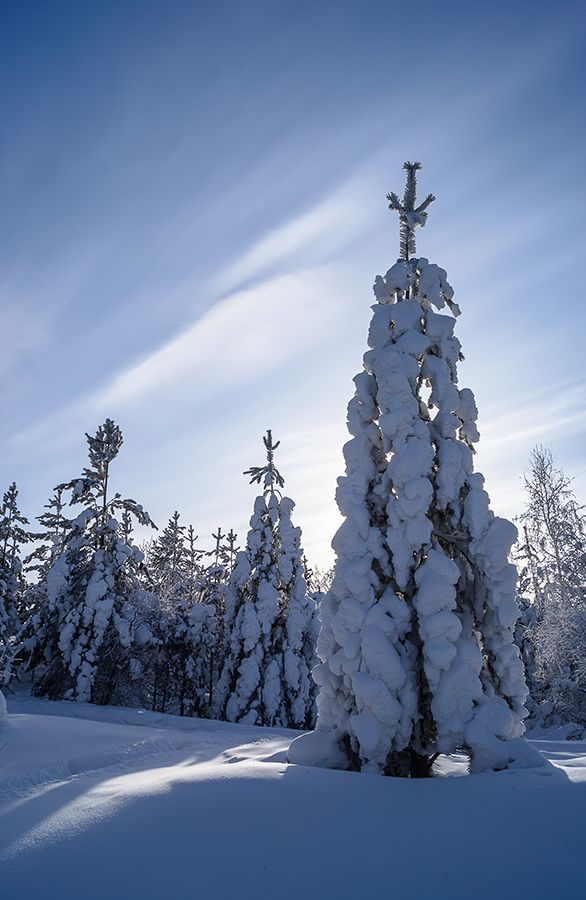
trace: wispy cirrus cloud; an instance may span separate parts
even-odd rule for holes
[[[365,178],[356,177],[338,189],[335,193],[306,212],[273,229],[258,240],[231,265],[227,266],[211,284],[212,291],[222,294],[247,281],[269,276],[275,270],[287,270],[298,266],[309,267],[319,264],[341,250],[345,244],[355,238],[371,224],[371,214],[364,202]]]
[[[487,486],[495,511],[506,516],[515,516],[522,510],[524,503],[523,472],[527,470],[530,451],[537,443],[552,447],[557,456],[558,448],[569,445],[572,439],[586,437],[586,380],[579,379],[568,382],[556,382],[513,402],[504,413],[493,406],[486,409],[481,417],[481,440],[479,445],[478,460],[479,467],[487,477]]]
[[[370,222],[367,205],[360,202],[366,176],[357,176],[306,212],[264,234],[232,264],[228,266],[203,289],[209,297],[219,297],[204,314],[159,348],[118,375],[99,393],[98,408],[111,408],[142,396],[150,396],[173,381],[181,394],[185,378],[189,378],[189,390],[192,396],[200,391],[217,390],[235,380],[240,384],[271,366],[273,361],[289,359],[304,353],[311,342],[318,340],[333,311],[337,292],[335,268],[326,261],[340,252],[344,245],[368,229]]]
[[[317,340],[331,313],[335,299],[335,279],[331,269],[325,266],[311,270],[292,273],[264,281],[250,289],[235,292],[212,306],[210,310],[170,341],[148,356],[119,375],[97,395],[95,402],[99,410],[118,409],[126,404],[149,400],[155,395],[168,394],[170,403],[188,393],[191,399],[220,392],[231,385],[238,385],[239,389],[252,379],[303,352]],[[310,331],[306,325],[310,317],[312,322]]]
[[[494,416],[488,409],[482,442],[483,455],[498,454],[539,441],[557,437],[562,432],[566,435],[579,433],[586,428],[586,380],[576,380],[571,382],[550,384],[544,390],[534,393],[528,397],[523,405],[499,414],[493,408]]]

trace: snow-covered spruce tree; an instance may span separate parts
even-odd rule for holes
[[[199,537],[195,532],[193,525],[188,525],[184,538],[185,552],[185,560],[184,564],[188,585],[190,600],[194,601],[198,592],[202,576],[203,567],[201,562],[204,552],[198,548],[197,544]]]
[[[390,208],[400,213],[401,259],[373,285],[376,298],[362,373],[355,377],[356,392],[348,407],[348,427],[352,438],[345,446],[346,475],[338,480],[337,501],[345,520],[332,541],[336,556],[333,584],[320,608],[321,627],[315,676],[319,686],[317,731],[292,743],[290,760],[392,775],[419,777],[429,775],[436,755],[462,749],[469,755],[472,772],[538,759],[523,739],[526,690],[523,668],[513,636],[518,610],[515,600],[516,571],[507,558],[516,536],[515,526],[491,513],[482,475],[473,473],[473,445],[478,439],[475,398],[470,390],[457,388],[457,367],[462,347],[454,335],[455,317],[460,313],[443,269],[415,255],[415,227],[425,223],[432,194],[416,207],[416,174],[419,163],[407,163],[404,201],[390,193]],[[452,315],[435,312],[447,306]]]
[[[210,559],[209,564],[201,567],[199,581],[200,589],[197,603],[193,605],[190,611],[191,636],[193,641],[201,642],[200,652],[193,652],[190,661],[190,673],[193,683],[198,686],[195,695],[199,708],[198,714],[211,714],[215,708],[216,702],[214,698],[217,683],[229,652],[227,644],[232,630],[226,628],[227,622],[226,595],[236,556],[239,549],[236,545],[237,534],[231,529],[225,534],[219,525],[217,531],[211,535],[214,541],[213,549],[204,554]],[[203,697],[201,688],[207,678],[207,689]],[[234,607],[232,603],[230,614],[234,615]]]
[[[159,537],[153,542],[149,557],[149,567],[155,584],[167,592],[176,590],[178,585],[181,585],[185,577],[187,549],[185,545],[185,527],[179,523],[180,516],[179,512],[175,511]]]
[[[84,508],[72,522],[61,553],[47,573],[47,603],[54,625],[47,634],[48,645],[42,649],[47,665],[34,687],[36,693],[61,698],[106,704],[117,700],[124,681],[130,677],[130,648],[136,627],[135,606],[130,602],[133,592],[140,590],[139,577],[142,555],[139,549],[124,540],[123,527],[117,517],[127,512],[143,525],[154,527],[149,516],[137,502],[109,492],[110,466],[119,453],[123,440],[121,429],[111,420],[107,419],[94,436],[86,435],[89,447],[89,465],[79,477],[57,488],[70,494],[70,505],[80,505]]]
[[[71,524],[64,514],[65,502],[62,489],[57,489],[44,507],[46,511],[36,518],[43,530],[39,532],[30,533],[29,537],[39,543],[23,562],[23,569],[28,577],[23,593],[23,598],[21,618],[22,624],[20,630],[15,634],[11,649],[4,657],[4,680],[7,685],[13,677],[19,679],[28,673],[33,672],[33,683],[35,668],[45,662],[43,650],[51,645],[50,632],[57,624],[57,616],[50,610],[47,599],[47,575],[53,564],[63,551],[66,537]]]
[[[204,717],[211,714],[214,686],[217,679],[220,660],[219,620],[221,615],[222,590],[227,571],[219,565],[218,551],[212,551],[210,555],[214,557],[214,573],[202,563],[204,553],[196,548],[198,537],[190,525],[185,537],[185,587],[180,631],[178,635],[186,646],[185,664],[182,672],[181,695],[181,708],[182,714]],[[219,527],[217,535],[222,535]]]
[[[58,487],[44,506],[45,512],[36,518],[43,530],[34,534],[34,539],[40,542],[25,560],[25,567],[28,574],[37,574],[39,583],[62,551],[66,537],[71,527],[71,520],[65,515],[66,503],[63,487]]]
[[[151,621],[153,636],[150,661],[151,703],[153,709],[177,712],[181,715],[204,715],[209,712],[211,699],[213,662],[216,645],[216,609],[212,603],[207,603],[205,569],[201,564],[202,551],[196,549],[197,536],[192,526],[186,527],[179,523],[180,515],[176,511],[158,540],[150,546],[149,562],[154,585],[156,609]]]
[[[185,583],[185,526],[181,525],[179,512],[175,511],[158,538],[150,543],[146,560],[155,605],[148,622],[153,636],[146,653],[147,664],[143,666],[143,685],[152,709],[162,712],[175,708],[182,674],[185,670],[186,644],[179,636],[183,631]]]
[[[269,430],[263,440],[267,454],[267,465],[247,470],[252,483],[264,484],[264,494],[256,498],[245,550],[236,554],[235,566],[225,593],[226,660],[215,693],[215,712],[218,717],[237,722],[302,728],[310,726],[313,718],[314,692],[310,671],[315,635],[315,604],[308,595],[303,573],[300,529],[292,525],[291,518],[294,502],[278,492],[285,482],[274,465],[274,453],[280,442],[274,443]]]
[[[518,555],[523,564],[522,574],[525,587],[524,619],[528,625],[519,636],[519,642],[528,661],[528,681],[534,703],[530,708],[532,717],[538,724],[556,724],[560,722],[574,722],[586,726],[586,515],[577,502],[570,480],[563,471],[555,466],[551,451],[537,446],[531,453],[529,473],[525,477],[527,500],[525,511],[520,517],[523,527]]]
[[[0,683],[8,679],[4,670],[7,664],[6,660],[12,655],[12,644],[19,627],[24,611],[25,582],[23,576],[23,566],[20,554],[21,547],[32,538],[24,526],[28,525],[28,521],[21,513],[18,506],[18,490],[16,484],[12,483],[4,494],[0,508]]]

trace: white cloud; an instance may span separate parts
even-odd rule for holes
[[[487,488],[496,512],[510,517],[521,513],[525,500],[522,473],[527,470],[530,450],[537,444],[543,443],[553,448],[555,460],[563,468],[567,467],[565,461],[558,453],[571,436],[586,434],[586,384],[582,382],[561,383],[554,384],[528,398],[509,398],[510,410],[502,415],[492,415],[489,408],[486,416],[482,416],[482,432],[478,456],[478,467],[487,477]]]
[[[484,427],[485,433],[481,443],[484,455],[504,456],[516,449],[524,450],[537,442],[557,437],[563,430],[564,436],[579,433],[586,428],[586,382],[572,382],[568,384],[556,384],[528,398],[503,414],[494,417],[489,416]]]
[[[300,264],[304,267],[318,264],[341,249],[343,245],[356,236],[367,227],[369,220],[369,211],[364,201],[364,184],[357,178],[347,183],[333,195],[307,212],[264,235],[243,255],[223,271],[212,285],[213,289],[220,294],[248,280],[262,276],[274,268],[285,270]]]
[[[121,374],[101,393],[98,404],[101,410],[147,395],[174,381],[181,393],[183,380],[189,378],[191,392],[221,388],[235,379],[240,383],[271,367],[276,359],[289,359],[304,351],[313,335],[319,335],[335,303],[334,270],[323,263],[368,226],[367,205],[359,201],[365,190],[366,176],[357,176],[308,212],[267,233],[204,289],[209,296],[228,294],[179,335]],[[258,283],[243,289],[237,289],[244,283],[258,278]]]
[[[99,410],[110,410],[141,398],[149,398],[172,384],[178,397],[187,392],[192,398],[212,394],[233,384],[238,388],[251,379],[302,352],[317,341],[333,310],[336,299],[335,275],[327,266],[316,269],[288,274],[236,293],[221,301],[183,332],[144,360],[119,375],[96,399]]]

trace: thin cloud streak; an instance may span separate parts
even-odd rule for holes
[[[521,403],[517,402],[504,414],[488,413],[481,421],[481,438],[478,449],[477,467],[486,477],[487,487],[495,513],[509,517],[515,517],[522,511],[525,501],[523,474],[527,469],[530,451],[536,444],[544,444],[554,449],[557,462],[561,463],[557,451],[565,445],[571,437],[582,436],[586,441],[586,382],[578,383],[572,382],[551,385],[540,394],[534,394]],[[580,483],[576,487],[580,495]]]
[[[179,395],[188,392],[193,399],[202,394],[216,393],[234,384],[242,385],[278,364],[291,360],[317,340],[332,312],[335,300],[333,272],[325,266],[318,269],[281,276],[230,296],[218,303],[185,331],[144,360],[120,375],[98,397],[96,404],[98,410],[119,409],[127,404],[150,399],[174,384]],[[311,315],[312,328],[308,333],[307,322]],[[316,295],[320,297],[319,305],[314,304]]]
[[[362,173],[337,190],[326,200],[305,213],[263,235],[255,244],[204,289],[208,295],[228,293],[195,322],[150,355],[115,378],[109,387],[102,391],[98,404],[100,409],[121,404],[150,393],[175,379],[180,386],[185,377],[192,378],[192,390],[198,391],[197,376],[214,370],[214,386],[236,377],[246,381],[271,354],[274,342],[280,342],[279,351],[281,359],[295,357],[294,343],[299,340],[304,350],[312,339],[312,334],[319,334],[333,308],[331,300],[334,268],[322,265],[323,261],[338,253],[346,243],[364,232],[372,222],[366,205],[359,202],[364,193],[366,178]],[[260,279],[253,287],[234,291],[236,286],[250,279]],[[218,366],[218,348],[222,348],[222,366]],[[279,274],[267,277],[267,273],[276,269]]]
[[[262,237],[232,265],[225,269],[215,282],[210,283],[212,290],[220,294],[232,289],[235,285],[260,276],[277,267],[281,270],[289,269],[301,260],[304,267],[314,265],[340,251],[347,242],[354,239],[372,223],[372,216],[362,200],[365,192],[363,179],[354,179],[324,201],[305,213],[274,229]]]
[[[581,433],[586,427],[586,382],[575,386],[558,385],[554,391],[550,389],[540,399],[511,410],[505,414],[489,418],[484,426],[484,436],[482,440],[483,454],[505,455],[501,451],[510,452],[511,447],[520,446],[526,448],[528,443],[558,437],[560,432],[566,435]]]

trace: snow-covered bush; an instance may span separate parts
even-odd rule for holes
[[[338,482],[337,501],[344,520],[333,541],[336,558],[333,585],[322,603],[316,679],[319,686],[317,734],[301,737],[291,748],[291,761],[333,764],[374,773],[419,776],[429,774],[436,755],[462,749],[469,754],[472,771],[527,761],[531,753],[522,738],[526,691],[522,661],[514,643],[516,570],[507,559],[516,535],[515,526],[491,513],[482,475],[473,473],[473,444],[478,440],[476,404],[471,390],[458,387],[457,367],[462,347],[453,332],[459,312],[444,270],[424,258],[409,258],[414,251],[413,231],[433,197],[415,209],[415,164],[406,164],[408,179],[403,205],[391,194],[391,207],[400,210],[402,259],[374,283],[375,300],[363,370],[355,379],[356,392],[348,407],[348,428],[353,438],[344,446],[346,473]]]

